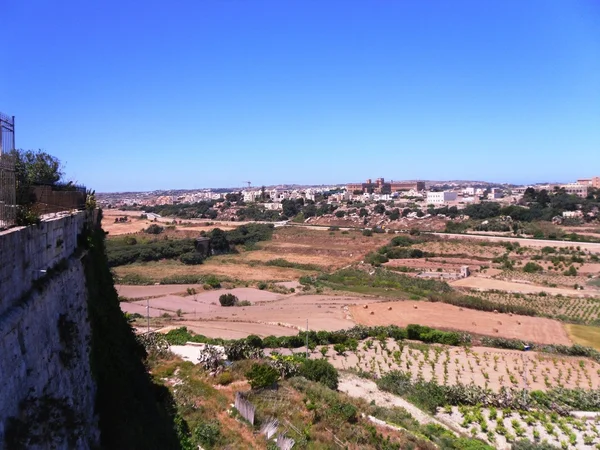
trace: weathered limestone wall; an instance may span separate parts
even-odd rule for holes
[[[37,226],[9,230],[0,234],[0,448],[64,449],[97,447],[99,440],[98,424],[94,412],[96,386],[90,369],[89,346],[91,331],[88,319],[86,282],[81,251],[77,251],[77,238],[88,220],[85,211],[75,215],[43,222]]]
[[[39,224],[26,227],[19,227],[0,232],[0,315],[13,304],[32,287],[34,280],[41,278],[45,274],[41,271],[51,268],[61,260],[72,255],[77,247],[77,238],[85,226],[88,216],[87,212],[80,212],[55,219],[45,220]]]

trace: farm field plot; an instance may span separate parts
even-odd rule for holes
[[[109,232],[109,236],[114,236],[137,233],[148,226],[154,222],[147,219],[140,219],[141,211],[123,211],[112,209],[103,209],[102,226],[103,230]],[[227,223],[210,221],[207,219],[185,219],[184,224],[176,224],[176,231],[209,231],[215,228],[220,228],[224,230],[230,230],[242,224],[240,223]],[[172,223],[173,218],[159,218],[156,223],[162,226],[166,226]],[[129,222],[119,222],[115,223],[115,217],[129,217]],[[208,223],[212,223],[212,225],[205,225]]]
[[[152,282],[159,282],[166,277],[171,276],[202,275],[213,275],[230,278],[234,280],[251,281],[285,281],[296,280],[309,272],[303,270],[273,266],[238,264],[227,262],[229,255],[209,257],[203,264],[191,266],[178,261],[170,260],[142,263],[136,263],[117,267],[113,269],[119,280],[129,275],[140,276]]]
[[[538,294],[542,292],[555,295],[578,296],[582,297],[587,295],[592,296],[598,293],[594,291],[583,291],[572,289],[552,287],[543,286],[532,284],[515,282],[476,276],[469,277],[457,280],[450,283],[453,287],[461,287],[473,289],[481,291],[490,290],[497,290],[515,293],[532,294]]]
[[[347,349],[341,354],[337,353],[332,346],[323,346],[327,351],[324,356],[338,369],[363,371],[379,377],[388,372],[398,370],[410,375],[412,380],[434,381],[441,385],[474,384],[498,392],[502,386],[520,389],[526,388],[544,391],[557,387],[589,389],[598,389],[600,385],[600,364],[588,358],[571,357],[535,352],[527,352],[479,347],[457,347],[406,341],[368,339],[359,342],[356,350]],[[311,353],[311,358],[322,358],[322,350]],[[278,349],[281,354],[290,354],[288,349]]]
[[[220,321],[186,321],[185,326],[195,333],[214,338],[235,339],[239,339],[244,338],[250,335],[255,335],[263,337],[270,336],[291,336],[297,334],[297,329],[283,326],[239,321],[232,322]]]
[[[541,239],[521,238],[517,238],[509,236],[492,236],[469,234],[435,233],[434,235],[447,240],[463,240],[468,239],[472,241],[481,242],[498,243],[509,242],[518,243],[523,247],[541,248],[549,246],[559,248],[566,248],[578,246],[582,249],[596,254],[600,254],[600,243],[561,241]]]
[[[600,298],[592,297],[572,297],[548,295],[530,294],[525,294],[491,291],[484,291],[482,292],[475,292],[477,296],[499,303],[514,306],[523,306],[535,309],[540,316],[555,317],[563,320],[567,320],[579,322],[590,323],[600,319]],[[468,289],[467,293],[472,293]]]
[[[503,255],[506,251],[505,247],[499,243],[490,243],[471,240],[466,237],[461,240],[450,240],[438,239],[420,243],[414,246],[424,251],[432,253],[441,256],[469,257],[475,257],[483,259],[491,259]]]
[[[187,265],[175,260],[167,260],[136,263],[114,267],[114,271],[119,280],[127,280],[127,277],[140,277],[152,284],[170,276],[201,275],[214,275],[242,281],[294,281],[305,275],[309,275],[323,270],[329,271],[363,259],[364,255],[388,242],[390,237],[386,235],[376,234],[368,238],[357,231],[344,234],[340,231],[324,233],[323,231],[289,227],[275,229],[272,240],[258,243],[253,250],[245,251],[241,248],[239,253],[213,256],[198,265]],[[176,231],[182,236],[190,237],[189,231]]]
[[[146,315],[146,304],[149,303],[151,317],[161,317],[166,313],[170,316],[164,325],[188,327],[198,333],[218,337],[226,337],[218,335],[217,329],[228,330],[227,336],[244,337],[250,334],[257,334],[262,337],[272,334],[279,335],[290,335],[297,334],[298,330],[305,330],[307,318],[310,329],[331,331],[349,328],[355,325],[349,313],[349,307],[357,304],[372,303],[378,300],[346,296],[302,295],[281,296],[277,298],[278,294],[252,289],[245,291],[255,291],[253,295],[239,294],[242,289],[212,291],[194,296],[181,297],[172,295],[131,302],[121,302],[121,307],[124,312]],[[252,306],[228,307],[220,306],[217,296],[229,292],[234,293],[241,300],[249,300]],[[217,328],[216,323],[222,324]]]
[[[582,325],[570,324],[566,324],[566,328],[569,335],[574,342],[581,345],[588,346],[600,351],[600,327],[595,327]]]
[[[554,289],[558,286],[560,290],[568,287],[570,291],[575,291],[572,287],[576,284],[583,287],[586,283],[588,277],[582,276],[566,276],[561,273],[564,271],[559,271],[554,273],[551,271],[540,273],[527,273],[520,271],[506,270],[495,276],[495,279],[511,282],[514,280],[523,281],[550,289]],[[581,266],[577,266],[577,270],[579,270]]]
[[[461,406],[459,407],[449,407],[439,412],[435,417],[446,423],[450,422],[467,434],[481,439],[498,448],[510,448],[510,443],[517,439],[526,438],[532,442],[539,442],[544,441],[558,448],[593,449],[600,443],[600,423],[598,419],[588,421],[571,417],[562,417],[555,414],[547,414],[534,411],[522,411],[500,410],[493,408],[469,407]]]
[[[115,284],[115,287],[119,296],[128,298],[129,299],[138,299],[173,294],[181,294],[185,293],[187,289],[195,289],[202,290],[202,286],[194,284],[156,285],[143,286],[131,285],[121,285]]]
[[[340,268],[363,259],[364,255],[373,250],[388,243],[392,237],[385,234],[375,234],[371,236],[363,236],[360,232],[351,231],[343,235],[341,231],[329,232],[293,227],[285,227],[276,230],[271,241],[261,243],[259,247],[262,251],[290,261],[301,262],[305,261],[334,269]],[[254,259],[263,259],[260,255],[256,258],[249,253],[248,257]]]
[[[402,327],[411,324],[418,324],[438,328],[465,331],[478,334],[488,335],[522,340],[528,342],[570,345],[570,341],[563,325],[559,321],[543,318],[511,315],[464,309],[448,304],[424,302],[404,301],[400,302],[391,302],[369,305],[367,310],[357,305],[349,309],[357,324],[370,326],[387,325],[396,325]]]

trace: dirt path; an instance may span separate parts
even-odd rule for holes
[[[369,402],[374,401],[377,405],[386,407],[395,406],[404,408],[421,424],[425,425],[431,423],[447,427],[409,402],[399,397],[389,393],[381,391],[377,386],[375,382],[347,373],[341,373],[338,388],[341,391],[352,397],[361,398]]]

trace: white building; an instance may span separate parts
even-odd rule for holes
[[[243,191],[243,198],[244,202],[255,202],[260,196],[261,192],[259,191]]]
[[[488,199],[499,199],[503,198],[503,191],[499,188],[492,188],[490,193],[488,195]]]
[[[427,195],[427,201],[426,199],[427,204],[439,205],[458,200],[457,199],[457,193],[452,191],[445,191],[443,192],[428,192]]]

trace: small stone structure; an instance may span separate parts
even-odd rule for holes
[[[206,257],[210,256],[211,252],[210,243],[210,238],[201,236],[195,239],[195,247],[196,251]]]

